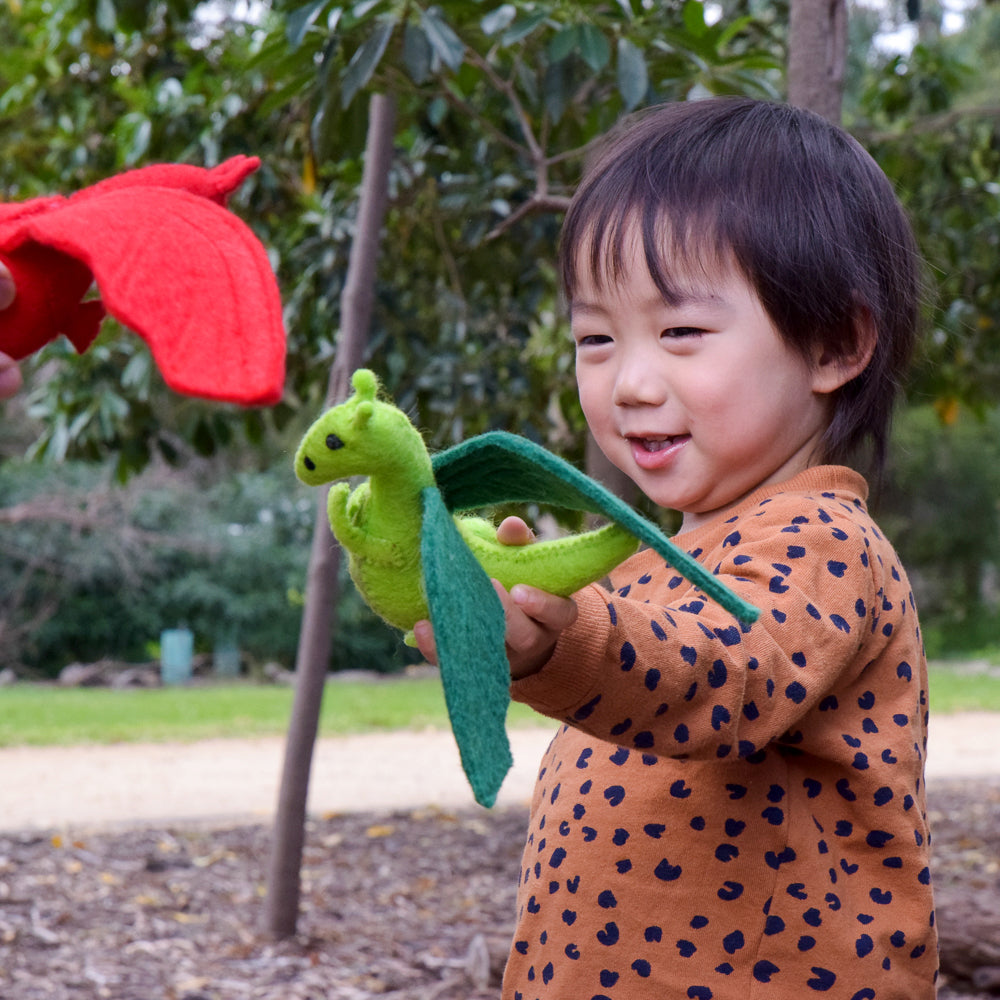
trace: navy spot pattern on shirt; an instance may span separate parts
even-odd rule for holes
[[[616,677],[582,697],[543,762],[521,874],[519,920],[505,984],[504,1000],[657,1000],[664,996],[708,998],[756,994],[788,1000],[822,994],[865,1000],[900,992],[893,977],[908,964],[927,989],[913,1000],[931,1000],[936,971],[922,780],[926,694],[917,620],[905,575],[860,503],[833,492],[801,502],[798,513],[779,524],[770,499],[731,518],[714,542],[697,551],[716,572],[754,584],[745,594],[768,613],[750,629],[720,620],[718,609],[669,569],[621,580],[607,611],[622,639],[612,651]],[[848,683],[823,671],[837,655],[864,657]],[[629,630],[633,604],[651,608],[643,637]],[[756,519],[766,523],[775,543],[766,551]],[[877,660],[887,645],[898,652],[888,663]],[[758,629],[774,638],[761,645]]]

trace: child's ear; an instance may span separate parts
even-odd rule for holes
[[[817,349],[812,375],[812,387],[814,392],[825,394],[833,393],[862,373],[870,362],[877,343],[877,332],[871,312],[866,306],[858,305],[855,315],[854,326],[855,340],[845,353],[836,353],[822,346]]]

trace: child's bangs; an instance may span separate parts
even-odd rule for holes
[[[691,285],[733,264],[732,248],[726,244],[717,226],[718,215],[714,208],[701,207],[697,212],[689,205],[683,207],[651,202],[649,198],[610,200],[601,203],[594,198],[589,205],[578,204],[572,232],[563,232],[563,286],[570,303],[574,298],[581,278],[602,292],[629,280],[629,269],[636,258],[644,260],[650,276],[668,304],[677,304],[691,292]]]

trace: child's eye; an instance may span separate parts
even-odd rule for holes
[[[665,329],[661,333],[661,337],[668,339],[678,339],[697,336],[702,334],[706,331],[700,328],[690,327],[674,327]]]
[[[577,340],[577,347],[596,346],[600,346],[611,342],[610,336],[602,334],[592,334],[579,337]]]

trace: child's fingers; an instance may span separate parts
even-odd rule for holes
[[[427,619],[416,622],[413,628],[414,637],[417,647],[430,664],[437,665],[438,663],[433,631],[431,624]]]
[[[519,546],[529,544],[534,541],[534,535],[531,529],[524,520],[516,516],[509,516],[503,520],[497,528],[496,537],[502,544]]]
[[[577,606],[570,598],[560,597],[534,587],[523,584],[518,584],[511,588],[510,595],[516,606],[529,618],[540,626],[552,631],[560,632],[574,623],[578,614]]]
[[[537,672],[552,655],[560,633],[577,619],[577,609],[574,602],[525,585],[516,585],[509,594],[499,582],[494,580],[493,585],[504,607],[506,628],[506,645],[512,678],[517,679]]]

